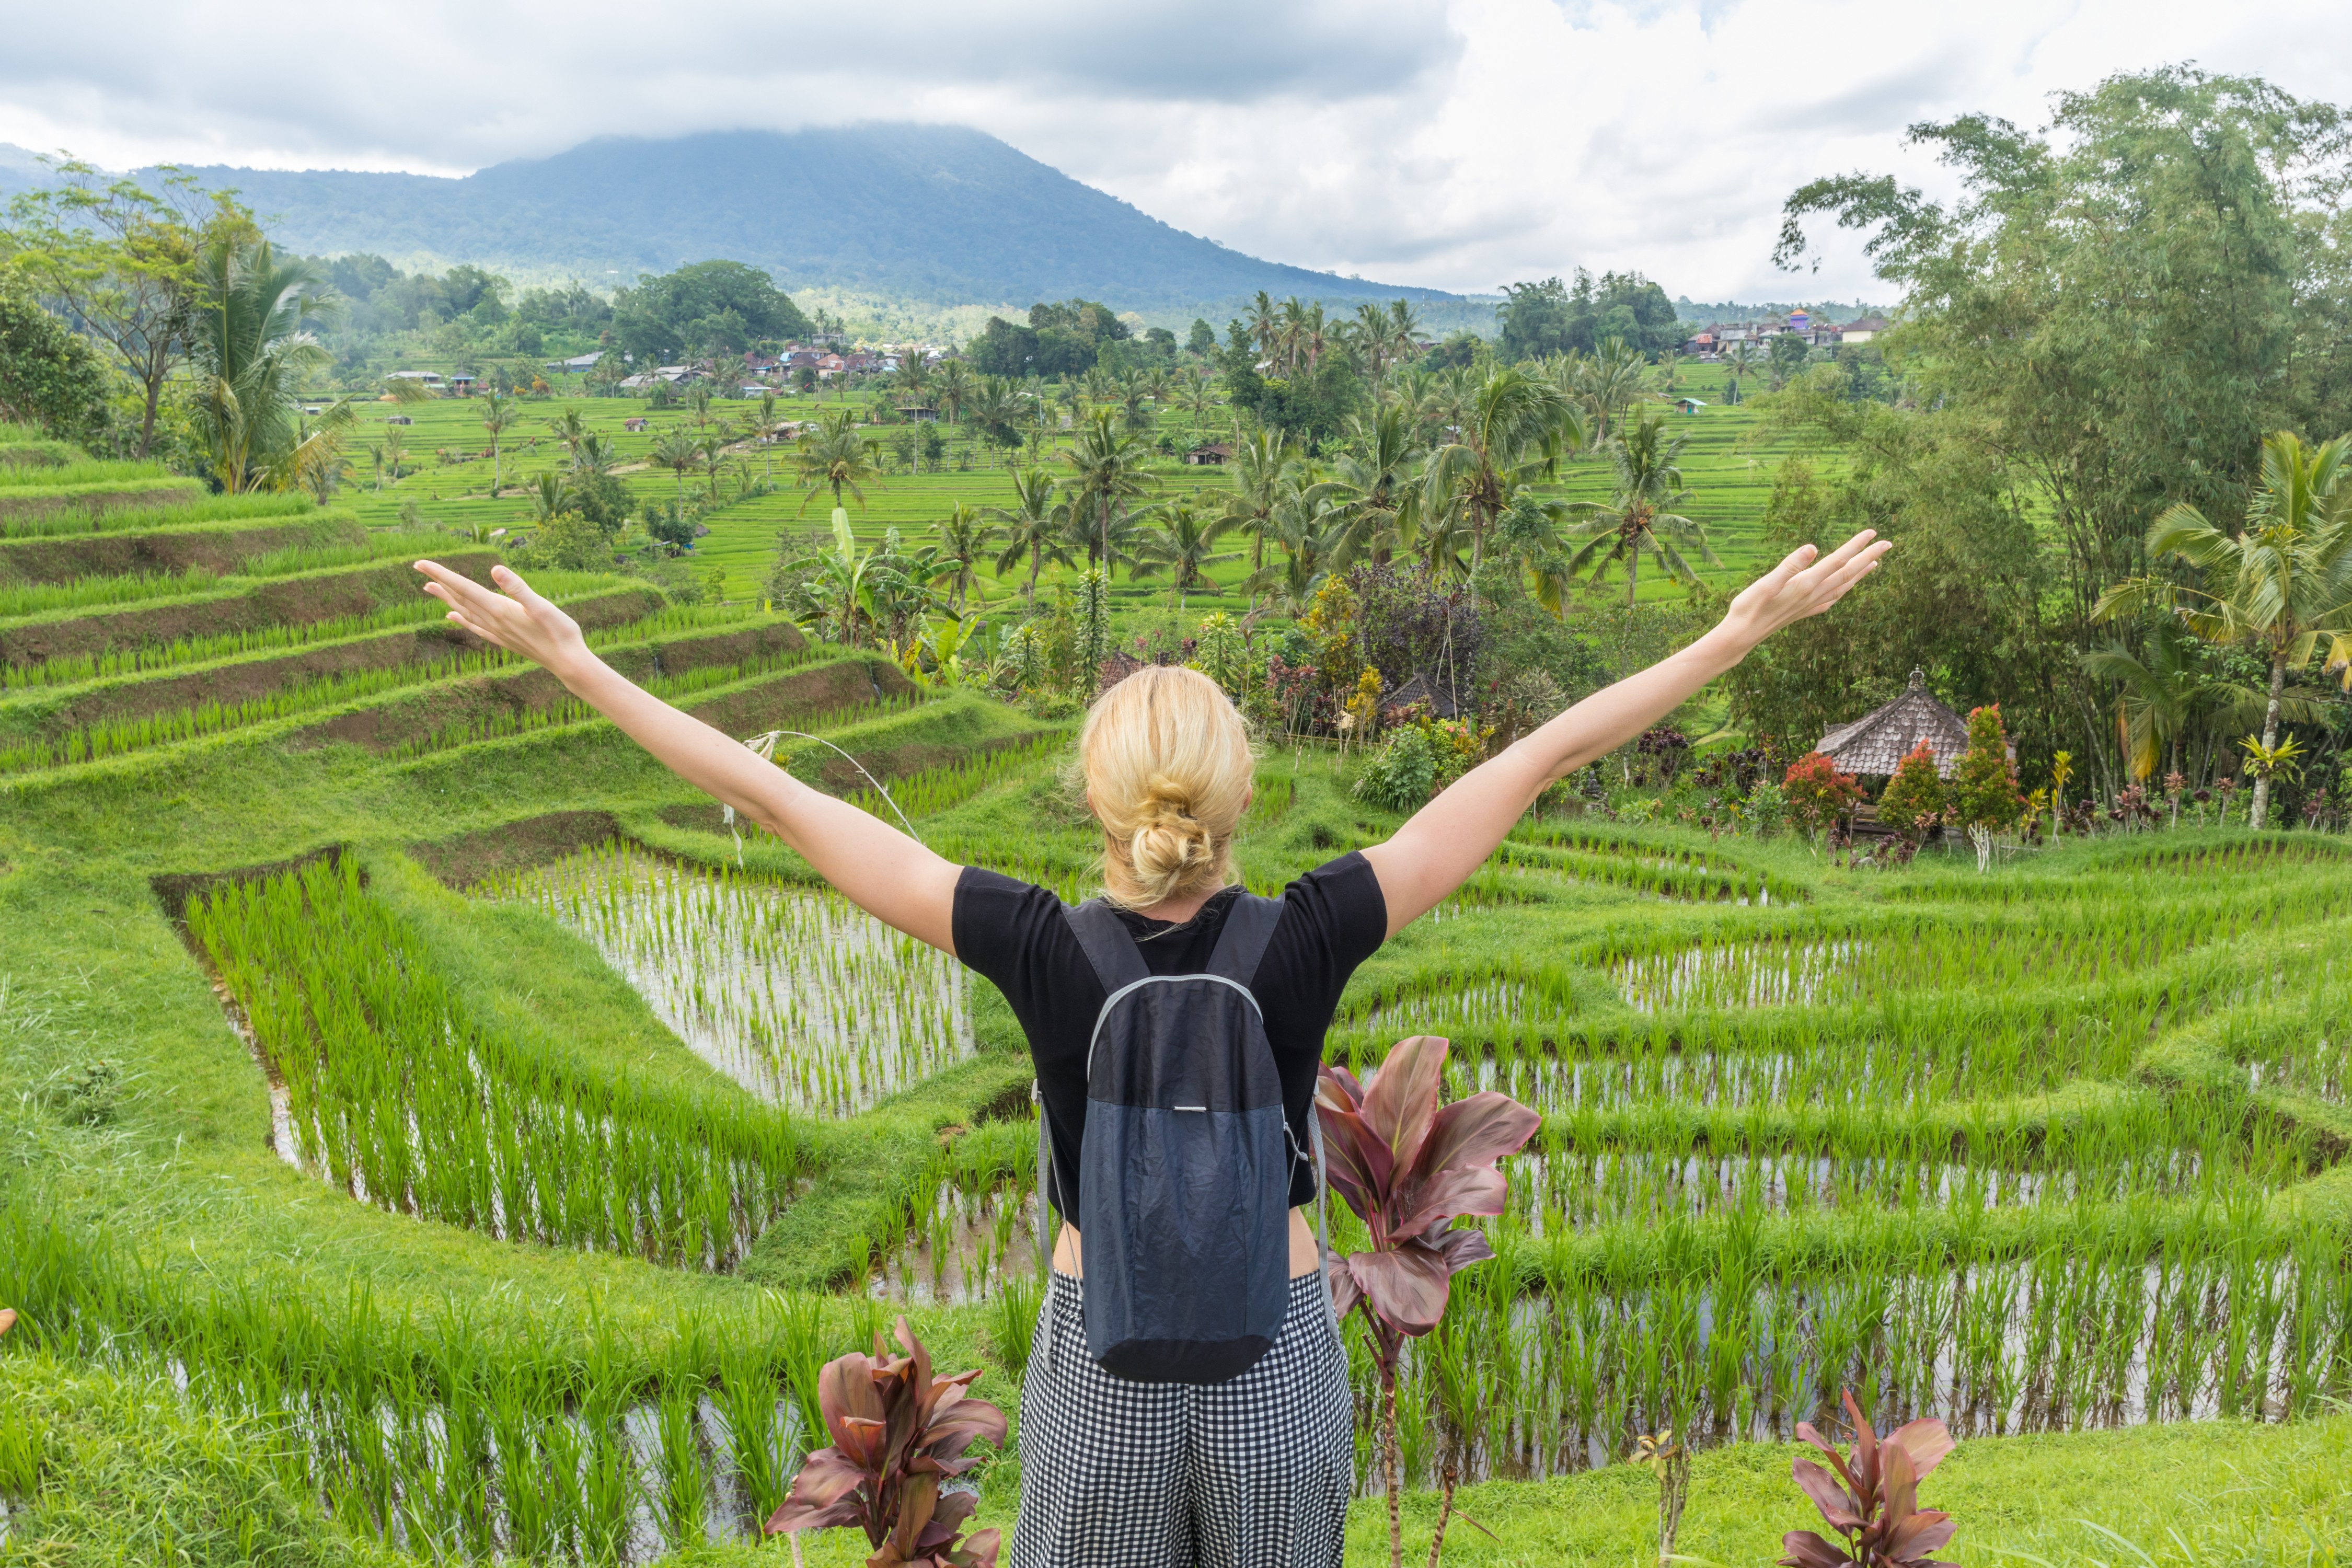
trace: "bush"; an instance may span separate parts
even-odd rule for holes
[[[1416,723],[1402,729],[1369,760],[1354,783],[1354,796],[1378,807],[1402,815],[1415,811],[1428,801],[1436,787],[1439,767],[1426,727]]]
[[[1783,787],[1766,779],[1755,784],[1745,797],[1743,812],[1749,829],[1757,838],[1766,840],[1787,827],[1790,812],[1789,797]]]
[[[611,566],[613,551],[606,534],[579,510],[565,510],[541,526],[530,539],[511,552],[510,563],[520,569],[580,571]]]
[[[108,373],[85,341],[46,310],[22,286],[0,282],[0,421],[35,425],[50,437],[90,446],[103,434],[107,416]]]
[[[1945,793],[1932,751],[1925,739],[1900,761],[1878,804],[1878,820],[1915,843],[1940,816],[1945,805]]]
[[[1856,777],[1838,771],[1829,757],[1817,752],[1809,753],[1789,766],[1781,784],[1791,813],[1810,837],[1817,833],[1863,797]]]

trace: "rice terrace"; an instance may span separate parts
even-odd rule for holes
[[[1958,121],[1935,132],[1977,184],[1950,204],[1840,176],[1787,199],[1789,264],[1839,220],[1882,234],[1869,305],[1696,306],[1629,270],[1514,284],[1502,296],[1213,289],[994,306],[698,256],[579,285],[528,262],[386,261],[277,191],[56,166],[11,191],[0,258],[0,1563],[992,1563],[1021,1504],[1021,1400],[1045,1289],[1031,1044],[996,985],[833,891],[802,856],[669,771],[548,670],[448,623],[411,563],[520,571],[620,675],[944,856],[1083,900],[1104,888],[1104,837],[1072,763],[1088,703],[1152,665],[1202,671],[1250,722],[1256,768],[1232,864],[1259,896],[1370,845],[1561,710],[1698,641],[1788,551],[1874,528],[1895,548],[1844,604],[1785,629],[1641,736],[1551,784],[1470,879],[1355,971],[1324,1037],[1324,1117],[1415,1036],[1446,1041],[1438,1098],[1505,1097],[1533,1113],[1490,1207],[1444,1211],[1492,1252],[1453,1271],[1435,1325],[1400,1330],[1367,1295],[1340,1319],[1357,1456],[1347,1561],[1497,1563],[2343,1564],[2352,1549],[2352,426],[2341,188],[2247,155],[2207,185],[2170,178],[2197,148],[2300,146],[2331,179],[2352,165],[2352,120],[2263,82],[2169,67],[2066,95],[2025,173]],[[847,1452],[839,1358],[922,1346],[899,1378],[978,1372],[943,1407],[1004,1415],[891,1478],[945,1527],[766,1529],[814,1452]],[[175,346],[150,386],[106,327],[169,295]],[[1388,1219],[1332,1184],[1334,1257],[1389,1249]],[[1802,1484],[1805,1431],[1880,1475]],[[2225,308],[2262,323],[2178,366],[2186,335]],[[2081,271],[2137,291],[2106,315],[2057,280]],[[168,265],[124,234],[184,239]]]

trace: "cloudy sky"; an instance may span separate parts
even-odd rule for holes
[[[1853,168],[1895,172],[1937,189],[1939,170],[1901,143],[1907,123],[1978,109],[2037,124],[2054,93],[2120,70],[2190,59],[2211,70],[2262,73],[2297,95],[2352,104],[2352,7],[2338,0],[2286,0],[2258,9],[2186,0],[1975,0],[1969,5],[1836,0],[917,0],[854,7],[709,0],[686,10],[593,0],[413,0],[389,10],[267,0],[117,0],[100,14],[63,5],[15,7],[0,67],[0,141],[122,167],[154,161],[453,173],[562,149],[592,135],[906,119],[969,123],[1175,225],[1275,260],[1465,291],[1574,268],[1638,268],[1697,299],[1881,296],[1850,247],[1800,281],[1768,262],[1780,203],[1802,180]]]

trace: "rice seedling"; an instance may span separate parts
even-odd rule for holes
[[[0,514],[0,539],[49,537],[107,532],[137,532],[183,525],[303,516],[317,510],[309,497],[301,494],[232,495],[206,496],[193,490],[176,503],[63,508],[52,510]],[[52,468],[33,471],[52,475],[58,470]]]
[[[963,972],[949,957],[883,925],[835,894],[726,868],[708,869],[670,862],[633,846],[610,843],[487,889],[490,897],[531,903],[586,937],[696,1053],[760,1098],[801,1113],[851,1115],[970,1055],[973,1047]]]
[[[1070,739],[1059,731],[1042,734],[955,763],[899,776],[888,783],[889,799],[910,817],[923,817],[950,810],[1000,783],[1037,773],[1044,764],[1066,752]],[[894,820],[890,805],[871,788],[857,788],[842,798],[886,820]]]
[[[328,644],[440,621],[446,610],[438,601],[420,596],[352,614],[317,620],[287,622],[50,658],[39,663],[0,666],[0,691],[73,685],[118,677],[154,673],[234,658]],[[673,606],[621,626],[599,626],[587,634],[592,647],[729,625],[760,614],[754,606]],[[533,585],[546,596],[566,605],[613,589],[615,580],[608,574],[547,573]],[[186,578],[164,579],[167,583],[194,582],[203,591],[252,581],[251,577],[226,578],[193,574]]]
[[[688,1268],[726,1268],[790,1197],[802,1162],[801,1138],[784,1118],[746,1103],[652,1092],[628,1083],[592,1082],[475,1025],[392,913],[362,889],[356,861],[340,857],[262,880],[223,886],[190,904],[187,925],[239,1010],[256,1047],[286,1084],[297,1164],[365,1204],[507,1237],[633,1254]]]

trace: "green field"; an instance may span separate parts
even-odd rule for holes
[[[377,405],[363,418],[355,467],[338,502],[371,523],[390,523],[410,505],[431,522],[464,529],[520,526],[530,514],[520,487],[538,473],[561,469],[568,455],[548,432],[549,423],[572,409],[617,447],[625,481],[643,500],[663,501],[703,489],[703,480],[636,466],[662,434],[693,423],[681,409],[649,411],[635,399],[550,397],[520,401],[518,424],[501,439],[504,496],[489,496],[492,470],[478,399],[439,399],[407,405]],[[1748,581],[1762,564],[1759,523],[1787,441],[1759,443],[1754,405],[1713,403],[1697,415],[1668,414],[1675,432],[1689,438],[1683,460],[1689,515],[1704,526],[1723,565],[1702,570],[1706,580],[1726,587]],[[753,598],[776,559],[778,533],[803,535],[824,527],[830,498],[804,504],[787,447],[772,452],[745,449],[733,460],[736,472],[757,480],[772,478],[782,492],[738,501],[706,520],[712,532],[696,545],[694,558],[723,569],[728,597]],[[947,470],[915,474],[900,465],[850,509],[854,529],[868,542],[895,525],[911,539],[932,528],[957,501],[982,509],[1011,502],[1010,458],[951,426]],[[385,414],[412,416],[406,465],[423,468],[377,490],[363,448]],[[1196,430],[1192,416],[1172,406],[1157,415],[1150,439],[1168,436],[1181,451],[1200,439],[1231,438],[1230,416],[1213,411]],[[1218,468],[1188,467],[1170,459],[1156,466],[1162,497],[1214,496],[1224,483]],[[1557,492],[1573,500],[1606,500],[1608,467],[1598,455],[1572,460]],[[1725,373],[1721,366],[1691,364],[1679,371],[1678,393],[1718,400]],[[1246,605],[1234,590],[1247,568],[1235,563],[1212,572],[1225,592],[1214,598],[1192,597],[1201,613]],[[778,417],[805,419],[835,404],[830,395],[780,397]],[[1139,611],[1167,591],[1148,582],[1129,586],[1123,576],[1116,585],[1118,602]],[[1643,602],[1679,597],[1679,587],[1653,570],[1640,590]],[[756,419],[756,405],[714,401],[712,418]],[[986,590],[993,603],[1017,594],[1023,574],[1013,573]],[[623,421],[638,416],[652,422],[642,434],[623,431]],[[466,459],[441,465],[434,454],[445,451]],[[876,426],[885,441],[901,427]],[[1049,566],[1047,584],[1065,574]]]
[[[494,558],[468,539],[390,531],[407,500],[444,525],[515,517],[473,461],[337,498],[334,514],[205,501],[202,523],[94,510],[81,533],[0,537],[0,1303],[23,1314],[0,1345],[0,1554],[39,1563],[781,1556],[743,1540],[803,1451],[814,1370],[906,1310],[945,1369],[984,1368],[979,1392],[1015,1408],[1034,1308],[1028,1058],[1001,996],[825,896],[773,840],[747,837],[541,674],[452,638],[399,568],[425,542],[478,573]],[[1448,1036],[1452,1093],[1497,1087],[1542,1111],[1485,1263],[1457,1278],[1449,1319],[1406,1360],[1407,1550],[1423,1553],[1444,1465],[1473,1478],[1447,1556],[1493,1564],[1650,1559],[1656,1483],[1623,1460],[1637,1435],[1671,1426],[1701,1449],[1679,1551],[1727,1564],[1769,1561],[1783,1531],[1819,1524],[1788,1475],[1790,1436],[1851,1389],[1880,1423],[1941,1415],[1962,1442],[1925,1498],[1956,1515],[1958,1562],[2338,1563],[2352,1523],[2352,1062],[2351,862],[2338,836],[2206,829],[2067,840],[1992,871],[1933,850],[1899,872],[1848,867],[1797,839],[1616,824],[1565,808],[1529,817],[1460,895],[1389,944],[1350,984],[1327,1050],[1361,1071],[1402,1033]],[[879,656],[809,642],[749,593],[798,500],[766,496],[719,513],[698,552],[729,571],[730,604],[670,605],[640,577],[551,578],[614,664],[735,735],[805,729],[857,756],[940,852],[1083,894],[1094,875],[1087,820],[1058,778],[1070,727],[970,690],[918,688]],[[1393,829],[1328,750],[1269,749],[1237,858],[1259,890]],[[1736,575],[1748,565],[1771,458],[1738,449],[1745,412],[1694,417],[1693,500]],[[892,478],[858,527],[919,526],[1002,473]],[[833,751],[788,739],[778,763],[879,813],[890,810]],[[982,1469],[981,1523],[1010,1524],[1019,1478],[1009,1448]],[[64,538],[110,569],[44,584],[29,573]],[[467,406],[426,404],[412,450],[460,439]],[[1349,1559],[1381,1560],[1384,1505],[1362,1497]],[[1351,1321],[1351,1371],[1368,1418],[1372,1369]],[[839,1533],[806,1543],[812,1563],[863,1559]],[[261,549],[289,525],[326,531],[315,550]],[[222,574],[162,574],[197,542]]]

